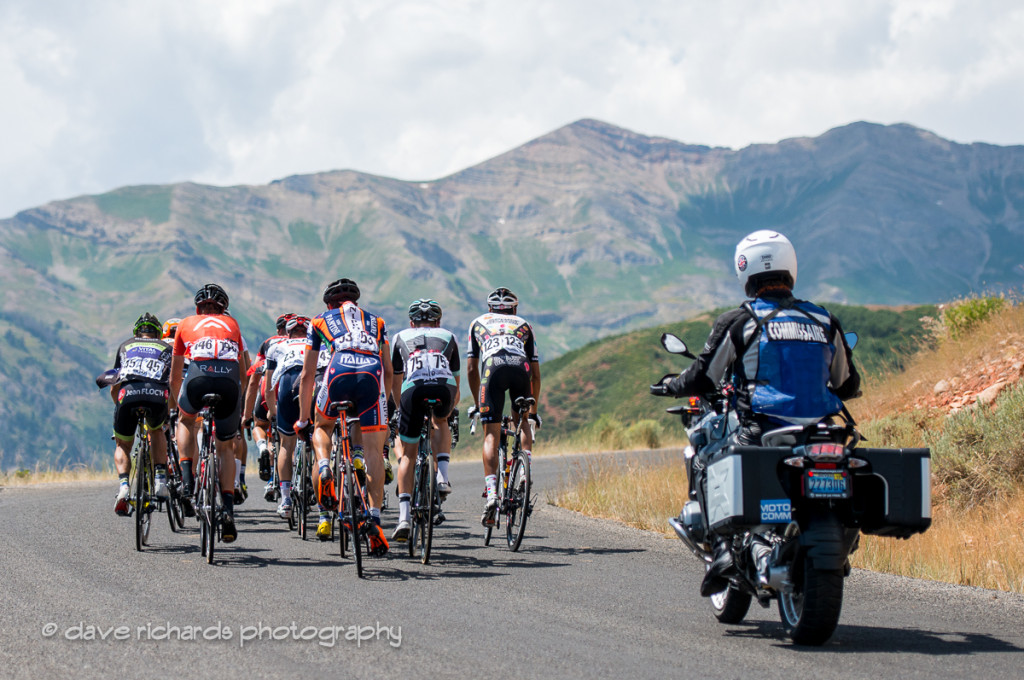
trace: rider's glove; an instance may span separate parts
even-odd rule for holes
[[[542,421],[541,417],[540,417],[539,413],[532,413],[528,415],[528,419],[534,423],[534,428],[537,430],[541,429]]]
[[[467,412],[467,417],[471,420],[478,416],[480,412],[479,408],[476,405],[468,407]]]
[[[252,427],[254,423],[253,417],[249,417],[243,420],[242,425],[243,429],[248,429]]]
[[[313,428],[312,423],[308,420],[299,420],[294,423],[293,428],[296,434],[304,438],[308,438],[311,434]]]

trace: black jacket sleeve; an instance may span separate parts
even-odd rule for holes
[[[856,397],[860,391],[860,377],[852,358],[852,351],[847,342],[843,330],[839,321],[835,316],[830,314],[834,337],[834,343],[836,350],[830,369],[830,380],[834,393],[843,401]]]
[[[707,396],[717,392],[719,383],[730,378],[733,364],[737,356],[736,349],[732,339],[732,328],[737,324],[742,324],[751,317],[742,307],[722,314],[715,322],[706,344],[694,363],[668,385],[668,391],[678,396],[696,395]]]

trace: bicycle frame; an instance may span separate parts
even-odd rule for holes
[[[212,564],[215,544],[220,530],[218,498],[220,493],[219,472],[219,457],[216,450],[216,431],[212,404],[204,396],[204,405],[199,414],[202,419],[202,434],[198,460],[198,474],[196,482],[196,513],[200,523],[201,550],[208,563]]]
[[[350,536],[358,576],[363,577],[362,554],[364,548],[369,554],[369,542],[364,525],[369,518],[369,502],[366,490],[359,481],[354,469],[351,437],[349,426],[351,422],[358,422],[358,417],[349,417],[348,412],[352,405],[350,401],[332,402],[328,408],[340,411],[332,435],[332,465],[336,491],[339,495],[338,506],[333,515],[338,519],[340,554],[344,558]]]

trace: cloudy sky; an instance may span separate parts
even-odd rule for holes
[[[2,0],[0,18],[0,218],[47,201],[129,185],[194,181],[215,184],[262,183],[292,174],[347,168],[406,179],[434,179],[484,160],[580,118],[597,118],[635,131],[700,144],[740,147],[798,136],[812,136],[853,121],[908,122],[959,142],[1024,143],[1024,4],[1015,0],[238,0]]]

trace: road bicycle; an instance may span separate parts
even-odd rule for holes
[[[220,503],[219,460],[216,449],[214,414],[214,407],[222,400],[219,394],[205,394],[202,399],[203,408],[199,411],[199,416],[202,420],[202,425],[198,463],[195,509],[200,525],[201,552],[209,564],[213,563],[216,542],[220,536],[222,507]]]
[[[291,497],[293,506],[289,521],[289,528],[298,531],[299,536],[305,541],[308,536],[308,520],[314,497],[313,486],[311,481],[312,457],[311,443],[308,438],[300,434],[297,440],[293,458],[293,465]]]
[[[345,557],[347,550],[351,548],[359,577],[363,576],[362,551],[372,555],[368,533],[371,522],[367,492],[354,470],[350,426],[359,422],[359,417],[348,415],[353,406],[351,401],[340,401],[329,404],[329,410],[340,412],[332,435],[332,450],[331,457],[335,488],[340,494],[339,502],[332,518],[332,527],[336,518],[338,525],[340,557]]]
[[[178,452],[175,435],[177,420],[177,411],[171,411],[168,429],[164,434],[167,442],[167,478],[168,500],[161,500],[161,505],[166,505],[170,526],[173,533],[184,528],[183,486]]]
[[[518,397],[512,407],[519,417],[517,425],[511,416],[503,416],[499,440],[498,492],[499,496],[498,514],[493,525],[486,528],[484,544],[489,546],[493,530],[500,527],[503,517],[505,523],[507,544],[512,551],[518,551],[524,535],[527,522],[533,510],[535,498],[531,497],[531,459],[523,450],[521,444],[522,427],[529,426],[527,415],[536,401],[531,397]],[[508,446],[511,439],[511,450]]]

